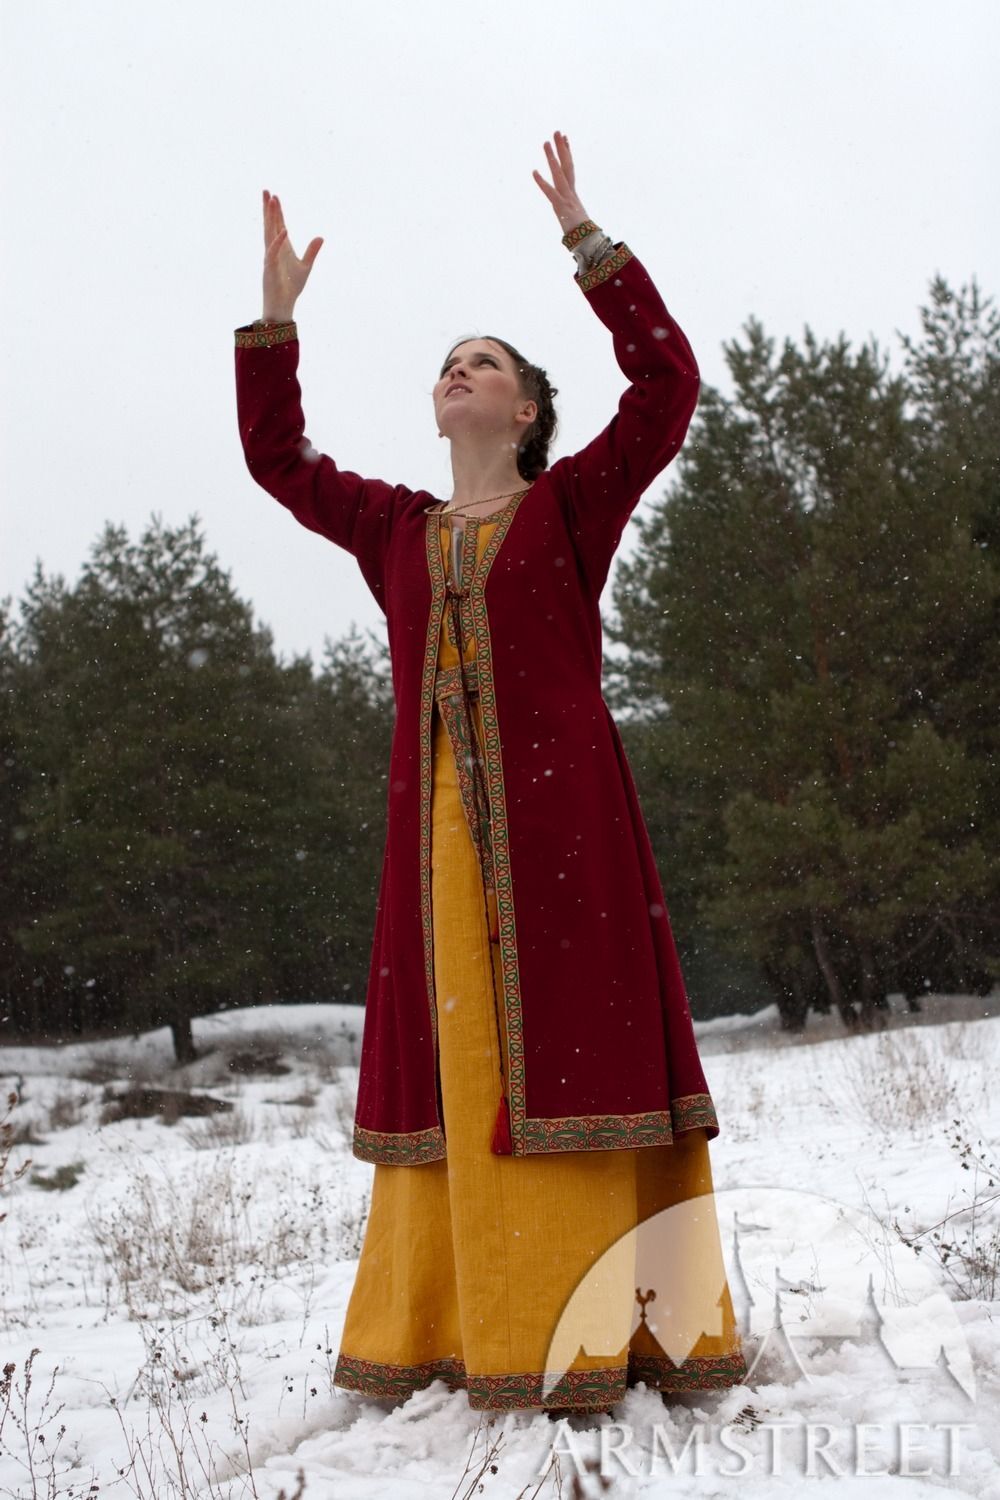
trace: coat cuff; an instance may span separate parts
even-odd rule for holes
[[[602,284],[626,265],[633,257],[633,253],[623,242],[614,247],[614,252],[592,270],[582,275],[576,275],[574,279],[583,292],[587,292]]]
[[[278,323],[266,323],[261,319],[237,328],[235,332],[235,348],[265,348],[284,343],[297,340],[297,326],[294,320]]]

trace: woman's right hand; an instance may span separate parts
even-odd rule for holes
[[[295,303],[304,286],[323,241],[322,237],[314,238],[308,246],[303,257],[299,259],[291,248],[279,199],[264,189],[263,195],[264,242],[265,248],[263,279],[263,317],[265,321],[285,322],[293,319]]]

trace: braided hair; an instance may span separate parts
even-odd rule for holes
[[[523,355],[508,342],[493,335],[482,335],[487,339],[503,348],[515,362],[523,396],[536,402],[538,410],[535,420],[526,431],[518,448],[517,465],[520,476],[530,483],[549,466],[548,450],[557,429],[557,416],[553,401],[559,390],[552,386],[544,369],[527,361]],[[466,340],[459,340],[449,353]]]

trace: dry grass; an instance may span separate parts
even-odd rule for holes
[[[81,1123],[84,1118],[89,1099],[87,1093],[76,1090],[67,1089],[59,1091],[47,1107],[47,1130],[56,1131],[71,1128]]]
[[[355,1109],[355,1101],[353,1092],[338,1073],[331,1095],[329,1116],[335,1129],[339,1145],[350,1150],[353,1140]]]
[[[82,1161],[53,1168],[47,1175],[37,1170],[31,1174],[30,1181],[32,1185],[45,1191],[56,1192],[66,1191],[74,1188],[85,1170],[85,1165]]]
[[[106,1058],[90,1072],[105,1088],[46,1079],[45,1110],[34,1110],[38,1129],[67,1130],[105,1112],[123,1121],[122,1148],[134,1139],[128,1119],[178,1121],[178,1131],[198,1154],[162,1168],[148,1152],[123,1148],[124,1174],[94,1181],[83,1209],[100,1257],[92,1295],[132,1317],[144,1341],[143,1369],[126,1376],[122,1390],[108,1396],[120,1420],[115,1488],[140,1500],[227,1500],[275,1493],[254,1474],[248,1435],[252,1389],[241,1373],[253,1328],[302,1313],[304,1331],[325,1264],[359,1253],[369,1204],[356,1177],[325,1169],[311,1175],[291,1151],[279,1162],[266,1151],[241,1154],[238,1148],[275,1138],[314,1141],[328,1129],[330,1151],[343,1152],[353,1130],[352,1076],[343,1088],[336,1053],[312,1046],[285,1086],[289,1098],[263,1102],[267,1076],[281,1075],[280,1057],[264,1048],[251,1067],[244,1064],[249,1039],[243,1035],[231,1069],[227,1052],[201,1058],[187,1070],[176,1070],[177,1088],[161,1090],[162,1071],[142,1080],[126,1058]],[[65,1455],[72,1442],[62,1423],[57,1371],[41,1370],[38,1360],[33,1391],[30,1370],[8,1369],[0,1420],[23,1461],[45,1449],[51,1472],[26,1473],[18,1496],[92,1497],[103,1490]],[[68,1189],[79,1175],[76,1163],[35,1174],[37,1188]],[[4,1138],[38,1139],[15,1115]],[[239,1102],[209,1098],[213,1073]],[[303,1500],[307,1485],[301,1476],[279,1500]],[[191,1101],[214,1112],[186,1119]],[[7,1158],[0,1149],[0,1187]]]
[[[31,1164],[30,1158],[20,1164],[15,1170],[11,1171],[9,1165],[11,1152],[19,1142],[16,1136],[16,1130],[10,1118],[19,1101],[18,1094],[11,1090],[7,1095],[3,1113],[0,1117],[0,1191],[22,1177]],[[5,1213],[0,1213],[0,1222],[6,1217]]]
[[[805,1029],[797,1032],[783,1031],[776,1022],[770,1019],[762,1025],[752,1025],[750,1016],[738,1029],[718,1032],[705,1032],[697,1038],[701,1056],[750,1052],[763,1050],[806,1049],[828,1042],[849,1039],[856,1034],[847,1030],[836,1011],[825,1013],[809,1011]],[[901,997],[893,995],[891,1012],[879,1013],[879,1023],[872,1033],[918,1031],[931,1028],[936,1032],[946,1027],[953,1033],[975,1031],[975,1023],[1000,1015],[1000,985],[985,997],[972,994],[932,995],[923,1000],[921,1012],[912,1012],[904,1008]]]
[[[235,1078],[287,1076],[298,1070],[307,1072],[320,1081],[326,1081],[330,1072],[338,1067],[338,1049],[334,1038],[306,1038],[278,1028],[241,1033],[231,1038],[214,1042],[197,1060],[178,1072],[189,1084],[204,1087],[222,1087]]]
[[[17,1125],[11,1125],[10,1132],[5,1144],[10,1148],[25,1146],[38,1146],[46,1144],[46,1138],[39,1134],[34,1120],[19,1121]]]
[[[368,1205],[353,1210],[340,1183],[299,1182],[284,1173],[278,1186],[259,1191],[259,1163],[244,1164],[232,1151],[206,1163],[174,1171],[137,1163],[116,1200],[91,1215],[91,1228],[103,1257],[109,1302],[123,1304],[133,1320],[190,1318],[223,1309],[246,1324],[265,1321],[267,1298],[295,1272],[300,1282],[307,1267],[353,1256]]]
[[[974,1141],[960,1120],[952,1120],[948,1136],[949,1143],[963,1170],[971,1174],[962,1194],[967,1201],[935,1223],[922,1229],[903,1228],[896,1218],[891,1226],[902,1241],[917,1253],[933,1259],[942,1271],[949,1291],[958,1300],[976,1300],[993,1304],[1000,1290],[1000,1164],[995,1147],[979,1138]]]
[[[146,1357],[130,1392],[122,1399],[107,1391],[107,1402],[118,1418],[123,1452],[116,1454],[117,1474],[112,1486],[140,1500],[262,1500],[250,1451],[248,1399],[237,1367],[225,1349],[229,1330],[222,1326],[207,1353],[207,1364],[218,1364],[213,1392],[225,1392],[224,1408],[209,1417],[191,1379],[188,1351],[183,1344],[146,1342]],[[94,1469],[84,1478],[77,1442],[71,1441],[57,1392],[58,1364],[45,1376],[35,1368],[40,1351],[33,1348],[21,1368],[8,1361],[0,1378],[0,1453],[21,1472],[17,1489],[4,1489],[1,1494],[17,1500],[94,1500],[104,1491]],[[302,1500],[307,1488],[303,1470],[291,1495],[280,1489],[276,1500]],[[132,1422],[129,1410],[132,1401],[141,1414],[139,1427]]]
[[[141,1325],[145,1358],[130,1391],[121,1399],[108,1392],[109,1404],[117,1415],[126,1452],[126,1462],[117,1462],[119,1475],[136,1500],[230,1500],[260,1496],[251,1452],[249,1399],[240,1364],[241,1350],[224,1311],[197,1324],[159,1326]],[[301,1471],[291,1500],[304,1495],[305,1481]],[[128,1416],[130,1404],[141,1413],[139,1428]]]
[[[136,1086],[121,1092],[106,1088],[101,1116],[101,1124],[115,1123],[124,1120],[158,1117],[166,1124],[173,1124],[183,1116],[202,1117],[227,1113],[233,1109],[232,1103],[204,1094],[196,1094],[186,1090],[168,1090],[146,1086]]]
[[[289,1117],[286,1123],[286,1128],[291,1140],[312,1140],[315,1126],[314,1106],[299,1107]]]
[[[914,1129],[938,1124],[968,1101],[959,1097],[957,1085],[937,1050],[933,1037],[929,1040],[918,1031],[894,1030],[869,1038],[850,1038],[837,1048],[830,1048],[824,1063],[824,1081],[815,1086],[828,1111],[845,1116],[887,1137],[902,1129]]]
[[[17,1489],[2,1492],[16,1500],[49,1500],[57,1496],[64,1500],[79,1500],[100,1494],[93,1470],[88,1480],[80,1477],[78,1460],[62,1453],[68,1430],[59,1420],[64,1407],[56,1399],[55,1389],[58,1365],[52,1370],[47,1384],[36,1390],[35,1362],[41,1350],[31,1350],[20,1371],[14,1362],[7,1362],[0,1378],[0,1449],[21,1471],[23,1480]]]
[[[1000,1083],[1000,1067],[997,1056],[997,1032],[995,1027],[980,1024],[975,1020],[968,1022],[953,1021],[941,1024],[934,1033],[939,1049],[943,1055],[964,1062],[984,1063],[994,1070],[994,1075]]]
[[[272,1048],[250,1047],[229,1054],[227,1062],[228,1072],[246,1075],[280,1076],[290,1074],[292,1069],[283,1059],[280,1051]]]
[[[193,1124],[181,1126],[181,1133],[186,1142],[195,1150],[221,1150],[237,1148],[258,1141],[273,1140],[274,1134],[273,1128],[264,1126],[243,1109],[235,1109],[231,1113],[213,1115]]]
[[[494,1431],[498,1419],[494,1415],[480,1417],[473,1434],[464,1469],[453,1490],[450,1500],[472,1500],[476,1496],[487,1493],[487,1482],[500,1473],[500,1457],[506,1441],[506,1433]],[[530,1482],[519,1491],[516,1500],[539,1500],[543,1492],[557,1500],[564,1495],[559,1454],[552,1449],[548,1463],[535,1483]],[[569,1500],[586,1500],[589,1496],[611,1492],[612,1481],[599,1473],[599,1465],[594,1459],[584,1459],[581,1463],[588,1481],[585,1489],[578,1474],[572,1476]]]
[[[131,1084],[137,1086],[152,1085],[162,1081],[164,1070],[162,1064],[150,1059],[137,1059],[126,1051],[108,1050],[88,1062],[77,1075],[81,1081],[101,1086],[116,1082]]]

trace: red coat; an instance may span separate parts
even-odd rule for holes
[[[675,1132],[701,1127],[717,1136],[717,1120],[701,1066],[661,885],[618,730],[602,697],[600,595],[627,520],[641,495],[679,450],[696,404],[699,378],[693,353],[639,261],[622,245],[597,271],[577,280],[593,310],[612,334],[618,363],[630,383],[609,426],[579,453],[559,459],[499,521],[471,587],[490,804],[508,1046],[511,1139],[514,1155],[669,1144]],[[353,1154],[374,1163],[413,1164],[443,1158],[447,1148],[438,1104],[430,868],[433,692],[445,589],[437,522],[425,513],[436,496],[345,472],[304,436],[295,323],[267,329],[253,323],[235,331],[238,425],[251,476],[302,523],[352,553],[387,620],[397,709],[390,761],[387,834],[368,987]]]

